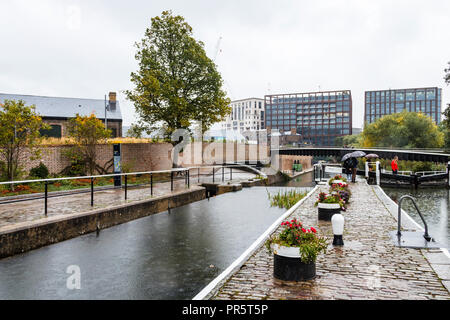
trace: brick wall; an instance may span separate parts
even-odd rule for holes
[[[285,155],[281,155],[280,158],[280,164],[281,168],[280,169],[281,171],[288,170],[292,170],[294,161],[300,161],[304,170],[312,167],[312,157],[310,156],[301,156]]]
[[[265,144],[255,145],[249,145],[234,143],[224,143],[220,142],[208,143],[195,142],[184,146],[183,152],[179,153],[177,164],[180,166],[192,166],[204,164],[211,164],[226,162],[232,162],[250,160],[255,160],[267,161],[269,152]],[[172,168],[172,159],[174,152],[178,150],[169,143],[138,143],[134,144],[121,144],[122,166],[128,170],[136,172],[143,171],[166,170]],[[42,159],[31,160],[30,155],[26,152],[22,157],[23,169],[28,172],[31,168],[38,166],[41,161],[46,165],[51,173],[59,173],[71,164],[64,155],[64,151],[68,150],[71,146],[47,146],[42,149]],[[104,168],[105,164],[113,158],[113,145],[104,144],[97,146],[97,163]]]

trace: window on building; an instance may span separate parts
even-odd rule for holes
[[[426,92],[426,96],[427,100],[431,99],[435,99],[436,96],[435,89],[428,89]]]
[[[62,136],[62,132],[61,125],[55,125],[51,124],[49,129],[46,130],[42,129],[40,131],[41,136],[51,137],[56,138],[61,138]]]
[[[424,100],[425,98],[425,94],[423,90],[420,90],[416,92],[416,99],[419,100]]]
[[[404,101],[405,99],[405,94],[402,92],[396,92],[396,100],[399,101]]]

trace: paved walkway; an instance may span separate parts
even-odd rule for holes
[[[269,254],[264,245],[227,281],[213,297],[213,299],[360,299],[450,299],[449,292],[443,283],[449,286],[450,282],[440,280],[449,277],[450,267],[449,262],[438,249],[430,250],[421,250],[395,247],[390,240],[389,231],[396,230],[396,221],[376,195],[372,187],[361,181],[351,186],[352,196],[349,209],[344,213],[345,219],[344,246],[340,248],[330,246],[326,254],[320,255],[317,261],[317,277],[313,280],[305,282],[285,282],[273,278],[273,255]],[[329,191],[326,185],[321,187],[297,209],[289,219],[296,217],[306,225],[315,227],[332,241],[331,223],[317,220],[317,209],[313,205],[320,191]],[[424,255],[438,263],[432,267]],[[437,266],[440,270],[441,279],[434,270]]]
[[[97,209],[114,207],[128,203],[152,198],[151,194],[150,185],[142,187],[129,188],[127,192],[127,200],[125,200],[125,194],[124,189],[114,189],[102,191],[96,191],[94,194],[94,206],[90,206],[90,192],[63,196],[53,197],[48,198],[48,217],[59,215],[64,215],[82,212],[89,212]],[[44,209],[44,199],[33,200],[4,204],[0,204],[0,230],[4,227],[11,226],[18,223],[32,221],[45,218]],[[155,197],[177,193],[184,190],[189,190],[183,177],[174,181],[174,190],[172,193],[170,182],[155,183],[153,190],[153,198]],[[233,170],[232,182],[234,183],[254,177],[256,175],[234,169]],[[201,172],[200,183],[212,182],[211,170],[204,170]],[[197,172],[192,172],[190,181],[191,189],[199,184],[198,179]],[[216,171],[215,182],[219,184],[222,180],[221,170]],[[224,175],[224,180],[229,182],[229,175]],[[87,187],[86,191],[91,190]]]

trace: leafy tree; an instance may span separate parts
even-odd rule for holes
[[[0,103],[0,157],[3,158],[5,164],[3,170],[3,179],[12,181],[17,178],[18,173],[20,172],[21,162],[29,159],[33,160],[39,158],[41,153],[40,145],[42,138],[40,134],[40,129],[49,129],[48,125],[42,122],[42,118],[35,112],[35,105],[25,106],[25,102],[21,100],[17,101],[13,100],[5,100],[3,105]],[[26,155],[28,158],[24,159]]]
[[[336,137],[335,141],[335,145],[338,146],[346,146],[359,147],[361,143],[362,134],[356,134],[356,135],[352,135],[342,136]]]
[[[213,61],[206,56],[203,43],[194,39],[192,35],[192,29],[182,16],[173,16],[171,11],[164,11],[161,16],[151,18],[151,27],[146,30],[145,36],[140,43],[136,43],[137,51],[135,57],[139,64],[139,69],[131,74],[131,81],[135,84],[135,88],[126,92],[128,98],[133,101],[137,112],[143,122],[147,123],[153,131],[161,125],[164,130],[164,134],[167,140],[176,129],[188,129],[194,121],[201,121],[203,132],[207,130],[212,124],[222,120],[231,110],[228,106],[230,101],[222,89],[223,81]]]
[[[419,148],[438,148],[443,146],[444,142],[444,135],[430,117],[421,113],[409,112],[404,111],[402,112],[384,116],[373,123],[365,126],[362,135],[362,147],[384,147]]]
[[[450,62],[448,62],[449,67],[445,69],[444,70],[445,74],[444,79],[447,84],[450,84]]]
[[[103,142],[104,143],[111,135],[111,129],[106,129],[102,121],[93,114],[89,116],[80,116],[78,113],[75,118],[70,119],[67,127],[68,137],[72,138],[74,142],[74,146],[69,151],[67,155],[75,162],[71,165],[80,166],[80,162],[85,165],[90,175],[93,175],[98,167],[99,167],[96,162],[97,152],[97,145]]]
[[[127,131],[126,134],[127,137],[138,138],[142,138],[145,131],[146,132],[147,130],[144,125],[143,127],[142,125],[133,123]]]

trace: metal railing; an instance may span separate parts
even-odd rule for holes
[[[397,173],[401,175],[413,175],[413,171],[398,171]],[[382,168],[381,171],[381,173],[393,173],[393,171],[391,170],[387,170],[384,168]]]
[[[44,212],[47,217],[48,211],[48,198],[71,195],[83,193],[90,193],[90,205],[94,207],[94,192],[120,188],[124,189],[124,197],[126,201],[128,197],[128,188],[137,186],[150,185],[150,195],[153,196],[154,190],[154,176],[158,174],[170,173],[170,190],[174,191],[174,181],[180,176],[185,179],[185,184],[190,189],[191,179],[191,171],[196,170],[197,176],[197,182],[200,183],[200,176],[204,175],[208,176],[212,175],[212,182],[220,181],[224,182],[229,175],[229,180],[233,180],[233,168],[237,169],[244,166],[248,170],[254,171],[254,175],[259,175],[263,177],[267,177],[264,173],[250,166],[241,164],[235,165],[223,165],[203,166],[183,168],[177,168],[166,170],[138,172],[126,173],[115,173],[103,175],[97,175],[70,177],[27,180],[0,182],[0,186],[5,185],[21,185],[31,183],[44,183],[44,190],[43,195],[25,198],[21,198],[3,201],[0,200],[0,205],[14,202],[29,201],[39,199],[44,199]],[[90,190],[80,189],[72,191],[68,191],[50,196],[48,188],[50,184],[60,181],[75,180],[90,180]],[[119,177],[125,181],[122,186],[114,186],[94,188],[95,179],[104,178],[113,177]],[[142,184],[129,185],[128,180],[128,176],[141,176],[149,174],[148,183]],[[211,169],[212,171],[202,175],[201,171]],[[221,176],[216,177],[218,171],[221,171]],[[227,175],[225,172],[226,167],[229,169]]]
[[[413,197],[408,195],[404,195],[399,199],[398,204],[398,224],[397,237],[401,237],[401,210],[402,201],[405,199],[409,199],[411,200],[421,219],[424,224],[425,233],[424,234],[424,238],[429,242],[433,239],[429,236],[428,231],[428,227],[426,222],[416,203],[414,198]]]
[[[416,172],[415,175],[422,176],[434,175],[439,174],[444,174],[448,172],[444,171],[418,171],[420,172]]]

